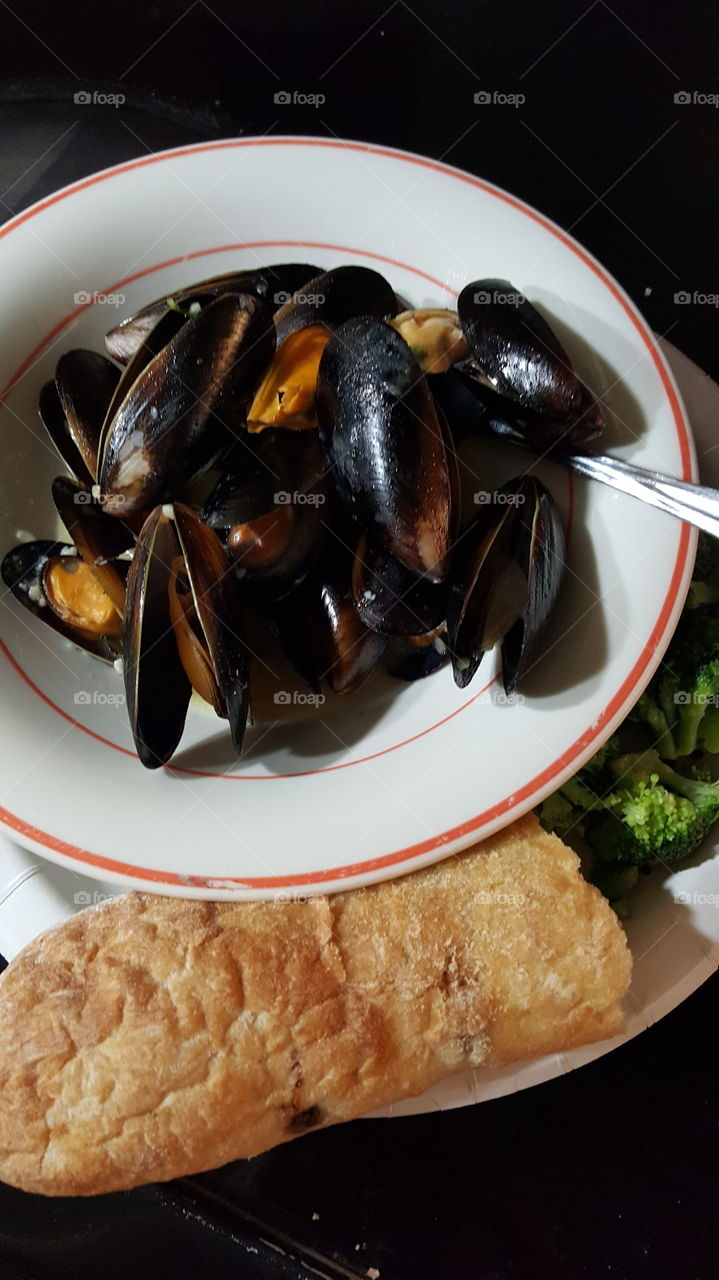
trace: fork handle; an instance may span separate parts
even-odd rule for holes
[[[652,470],[641,468],[607,456],[553,450],[550,457],[580,474],[598,481],[668,512],[719,539],[719,490],[674,478]]]

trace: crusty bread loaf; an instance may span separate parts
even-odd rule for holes
[[[29,944],[0,979],[0,1178],[21,1188],[48,1194],[95,1194],[201,1171],[266,1149],[314,1128],[357,1117],[383,1104],[415,1094],[468,1065],[493,1065],[617,1034],[624,1025],[619,1002],[630,980],[630,956],[618,920],[598,892],[582,880],[575,855],[528,816],[478,847],[420,872],[372,887],[296,903],[217,904],[135,894],[84,911]]]

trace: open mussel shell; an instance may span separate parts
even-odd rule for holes
[[[228,719],[235,747],[240,750],[248,713],[246,655],[239,633],[241,622],[235,581],[228,558],[216,534],[205,526],[190,509],[177,502],[170,507],[158,506],[148,517],[141,532],[128,577],[123,659],[127,704],[139,759],[146,767],[155,768],[167,762],[181,739],[196,668],[203,695],[210,684],[211,700],[217,712]],[[184,596],[186,607],[173,612],[173,602]]]
[[[57,364],[54,382],[46,383],[42,388],[39,401],[40,416],[60,456],[75,476],[84,483],[92,483],[97,477],[98,451],[103,421],[120,377],[120,371],[106,358],[90,350],[76,349],[64,353]]]
[[[369,268],[349,265],[337,267],[314,276],[303,284],[275,315],[275,323],[278,346],[291,334],[307,326],[321,324],[333,329],[356,316],[392,317],[398,313],[400,306],[394,291],[381,274]]]
[[[489,279],[472,282],[463,289],[458,298],[458,314],[472,357],[461,366],[467,375],[483,383],[501,398],[493,407],[497,417],[502,417],[502,401],[519,406],[530,415],[526,427],[536,436],[544,427],[546,435],[561,434],[557,424],[576,424],[578,434],[573,443],[594,439],[604,425],[601,410],[573,370],[571,359],[549,324],[531,303],[508,281]],[[512,426],[511,409],[504,407]]]
[[[78,582],[87,578],[90,571],[73,546],[57,541],[39,540],[18,545],[5,556],[0,567],[2,579],[15,598],[33,614],[58,634],[81,649],[107,662],[115,662],[121,651],[119,620],[113,605],[97,585],[89,584],[95,610],[89,626],[78,625],[84,619],[74,610],[62,606],[62,599],[69,601],[73,592],[58,592],[59,580],[77,576]],[[104,631],[97,630],[98,625],[104,627]]]
[[[271,265],[246,272],[228,272],[183,287],[173,292],[171,299],[166,295],[153,301],[109,331],[105,338],[105,345],[111,357],[124,365],[131,359],[161,318],[171,310],[189,317],[198,308],[225,293],[250,293],[263,300],[270,310],[275,310],[288,301],[292,294],[319,272],[313,264],[292,263]]]
[[[260,434],[241,433],[228,454],[222,459],[220,477],[203,504],[201,514],[202,521],[216,529],[228,529],[232,526],[264,515],[294,492],[295,488],[302,492],[308,492],[322,483],[325,467],[316,432],[296,433],[277,428],[269,428]]]
[[[266,609],[266,616],[282,647],[297,671],[316,693],[325,682],[336,695],[352,692],[367,680],[374,670],[385,648],[386,638],[371,631],[360,620],[354,607],[351,588],[352,556],[337,543],[327,546],[308,575],[294,592]]]
[[[275,450],[269,448],[276,433],[272,428],[260,435],[242,434],[222,461],[220,475],[205,499],[200,512],[202,522],[217,530],[226,530],[235,525],[261,517],[274,508],[275,495],[283,485],[283,478],[276,469]]]
[[[407,344],[386,322],[370,317],[359,317],[342,324],[330,341],[320,363],[317,391],[317,408],[320,441],[339,494],[361,526],[410,570],[438,582],[445,576],[452,528],[452,489],[445,443],[430,390]]]
[[[324,541],[333,503],[325,481],[325,467],[316,432],[293,433],[271,428],[257,436],[245,436],[238,442],[226,464],[227,469],[206,500],[201,513],[204,522],[222,531],[239,577],[246,581],[249,593],[258,601],[277,600],[294,589],[309,570]]]
[[[201,628],[220,696],[236,750],[240,753],[248,715],[247,660],[245,647],[240,635],[242,621],[240,600],[226,552],[216,534],[204,525],[191,509],[176,502],[173,506],[175,526],[196,613]]]
[[[445,627],[440,627],[436,631],[413,637],[394,637],[389,643],[384,658],[383,665],[388,674],[397,679],[407,682],[412,682],[429,677],[448,662],[448,653]]]
[[[470,683],[485,653],[502,641],[505,690],[511,693],[533,658],[537,641],[557,594],[565,562],[565,541],[561,521],[550,493],[533,476],[507,482],[492,494],[468,528],[456,549],[450,576],[447,618],[448,642],[456,684],[462,689]]]
[[[50,437],[60,458],[79,481],[88,485],[94,482],[95,476],[90,473],[77,446],[70,433],[55,382],[51,380],[43,385],[40,392],[38,405],[40,418]]]
[[[560,515],[551,494],[534,478],[527,486],[527,503],[516,512],[516,559],[527,581],[526,600],[521,614],[505,635],[502,645],[503,684],[507,694],[511,694],[537,659],[543,632],[557,597],[566,564],[566,539]]]
[[[94,498],[92,490],[67,477],[56,477],[52,484],[53,501],[78,552],[90,567],[120,614],[124,613],[125,587],[128,562],[118,559],[134,547],[135,538],[133,532],[122,521],[107,515]]]
[[[322,355],[331,335],[331,330],[324,325],[314,323],[287,335],[278,347],[248,410],[247,425],[249,433],[258,433],[275,426],[297,431],[313,430],[316,426],[315,397],[318,370]]]
[[[176,492],[210,466],[235,438],[222,415],[250,396],[261,373],[273,353],[272,320],[262,303],[249,295],[225,295],[215,300],[186,323],[142,371],[117,410],[105,440],[100,477],[107,513],[124,517],[171,499]]]
[[[173,522],[165,517],[160,506],[151,513],[142,529],[128,576],[123,651],[123,671],[128,712],[136,749],[141,763],[147,768],[158,768],[170,759],[181,738],[191,695],[191,685],[182,664],[169,614],[169,589],[174,572],[173,562],[178,554],[177,537]]]
[[[445,584],[434,583],[413,573],[379,546],[362,537],[356,552],[352,576],[352,586],[355,608],[360,619],[367,627],[382,634],[393,636],[418,636],[434,630],[442,624],[446,616],[447,592]]]
[[[142,373],[152,361],[176,336],[184,325],[187,319],[183,314],[170,309],[162,315],[147,333],[134,352],[132,357],[122,371],[111,400],[108,405],[103,423],[98,452],[98,471],[101,470],[108,437],[117,411]]]

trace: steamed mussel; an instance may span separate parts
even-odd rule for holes
[[[51,492],[69,541],[26,542],[7,553],[1,575],[16,599],[66,639],[122,669],[137,756],[150,769],[167,763],[180,741],[193,691],[226,720],[238,753],[251,709],[251,628],[264,626],[311,690],[350,695],[379,668],[406,682],[424,678],[451,661],[456,685],[466,688],[487,651],[500,645],[505,688],[511,693],[541,654],[544,629],[559,591],[565,557],[564,532],[553,498],[538,480],[526,475],[501,486],[472,518],[462,509],[456,449],[460,437],[494,426],[550,447],[559,440],[586,441],[602,430],[602,411],[573,369],[569,356],[542,314],[505,281],[478,280],[461,291],[456,311],[438,307],[409,311],[380,273],[361,266],[283,265],[213,277],[153,301],[107,334],[108,357],[84,350],[66,351],[40,394],[40,416],[70,475],[56,477]]]

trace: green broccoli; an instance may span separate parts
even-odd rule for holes
[[[611,776],[606,773],[608,763],[619,754],[619,739],[614,735],[589,759],[578,773],[566,781],[560,789],[545,799],[538,810],[540,823],[546,830],[562,836],[573,832],[580,836],[584,835],[586,815],[602,803],[601,792],[612,785]]]
[[[698,766],[688,766],[689,772],[680,772],[662,760],[656,750],[617,757],[609,766],[615,778],[615,789],[604,795],[592,823],[586,822],[585,837],[596,858],[606,863],[636,866],[657,861],[672,863],[686,859],[696,850],[719,815],[719,782],[709,782]]]
[[[660,668],[639,700],[632,714],[633,719],[642,721],[651,729],[659,755],[665,759],[672,760],[689,755],[704,745],[704,721],[708,709],[719,705],[719,605],[709,602],[685,610]],[[716,742],[716,720],[707,721],[706,730],[711,732],[712,742]]]

